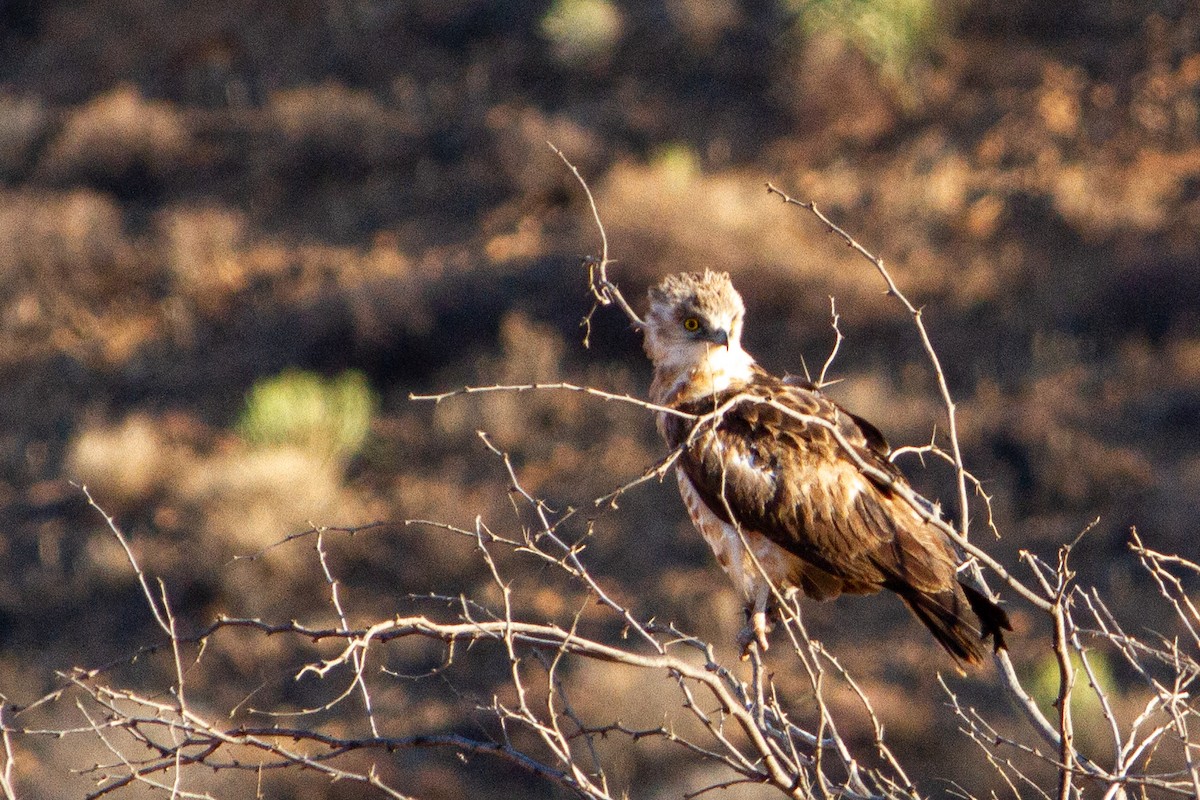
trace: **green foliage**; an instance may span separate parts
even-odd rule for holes
[[[566,62],[580,62],[606,55],[619,37],[622,26],[622,17],[614,4],[608,0],[555,0],[541,20],[541,32],[550,42],[557,57]]]
[[[329,380],[309,371],[288,370],[276,376],[259,381],[248,394],[237,428],[240,435],[249,443],[264,446],[293,446],[315,453],[340,458],[348,457],[358,452],[365,441],[378,406],[378,399],[361,372],[350,370]]]
[[[783,0],[797,14],[806,33],[833,32],[849,40],[894,80],[902,80],[913,62],[929,45],[933,37],[944,25],[937,0]]]
[[[1077,720],[1077,726],[1081,730],[1093,729],[1103,723],[1102,709],[1097,691],[1114,700],[1119,693],[1115,676],[1108,658],[1101,652],[1092,650],[1086,654],[1097,684],[1095,688],[1089,685],[1089,678],[1079,654],[1072,651],[1072,665],[1075,672],[1075,680],[1071,698],[1071,709]],[[1059,664],[1054,653],[1046,653],[1037,663],[1028,685],[1031,694],[1041,707],[1048,712],[1053,711],[1058,698],[1060,682]]]
[[[685,186],[696,177],[700,170],[700,160],[694,149],[683,143],[669,143],[657,149],[653,154],[652,163],[657,173],[665,184],[673,188],[679,188]]]

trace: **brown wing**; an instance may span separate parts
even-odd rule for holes
[[[678,417],[664,419],[664,434],[673,448],[689,441],[678,462],[708,506],[722,519],[757,532],[841,582],[843,591],[866,594],[885,588],[896,592],[953,655],[968,661],[980,661],[979,630],[969,619],[972,610],[1000,647],[1003,643],[1000,627],[1009,627],[1002,611],[973,590],[965,594],[956,579],[957,556],[940,532],[921,518],[894,490],[907,482],[888,458],[889,446],[876,428],[843,410],[813,388],[784,382],[759,370],[752,384],[679,408],[700,416],[731,403],[719,417],[700,423]],[[864,473],[826,426],[802,418],[817,418],[836,428],[860,459],[883,473],[883,480]]]
[[[876,481],[863,473],[826,428],[788,414],[818,418],[834,425],[863,460],[881,470],[893,482],[903,482],[903,477],[887,459],[888,446],[879,432],[841,409],[814,389],[786,384],[762,372],[744,394],[721,418],[701,427],[679,462],[709,506],[722,518],[763,534],[793,554],[846,582],[846,591],[871,593],[900,577],[924,591],[945,587],[953,575],[954,555],[940,537],[924,535],[929,528],[892,492],[889,482]],[[666,423],[668,442],[675,446],[689,438],[691,421],[677,418]],[[701,415],[731,400],[739,391],[732,391],[682,409]]]

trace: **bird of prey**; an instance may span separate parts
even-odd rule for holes
[[[983,641],[990,635],[995,651],[1005,647],[1003,631],[1012,629],[1005,612],[978,590],[958,580],[958,554],[940,530],[928,521],[932,505],[917,507],[900,495],[908,483],[889,458],[889,445],[876,427],[834,404],[811,383],[770,375],[741,347],[744,302],[725,273],[708,272],[671,275],[649,291],[650,306],[644,330],[644,347],[655,368],[650,401],[671,411],[658,411],[657,424],[669,447],[680,450],[675,466],[680,492],[693,522],[745,599],[748,623],[738,638],[745,653],[754,641],[765,650],[776,599],[771,584],[783,593],[797,590],[820,601],[846,594],[874,594],[885,588],[897,594],[955,660],[976,665],[984,659]]]

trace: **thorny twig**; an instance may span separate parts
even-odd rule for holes
[[[582,188],[588,200],[594,221],[600,235],[602,248],[600,257],[587,256],[583,262],[588,269],[589,287],[595,303],[582,322],[585,329],[584,345],[588,346],[590,339],[590,324],[592,316],[599,306],[605,306],[615,303],[628,319],[634,328],[640,330],[644,328],[645,324],[624,297],[615,283],[609,279],[607,269],[610,262],[608,251],[608,239],[591,189],[576,167],[571,163],[563,152],[553,144],[548,142],[549,146],[570,170]]]
[[[0,741],[3,747],[3,765],[0,769],[0,790],[3,794],[4,800],[16,800],[17,797],[13,777],[15,762],[11,732],[5,717],[8,712],[7,699],[0,696]]]
[[[817,388],[829,386],[831,382],[827,380],[827,375],[835,360],[844,338],[839,326],[840,316],[837,311],[835,298],[830,296],[831,326],[835,334],[835,341],[823,365],[816,383]]]

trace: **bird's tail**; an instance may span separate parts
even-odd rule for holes
[[[950,589],[937,593],[922,592],[909,587],[907,591],[900,592],[902,598],[917,617],[932,633],[939,643],[954,657],[969,664],[979,664],[984,660],[983,640],[992,636],[994,652],[1006,647],[1003,630],[1013,630],[1008,616],[1000,607],[972,587],[955,582]]]
[[[973,587],[965,584],[959,584],[980,624],[980,636],[981,640],[992,637],[993,643],[993,651],[998,652],[1002,649],[1007,649],[1003,631],[1012,631],[1013,627],[1006,612],[994,602]]]

